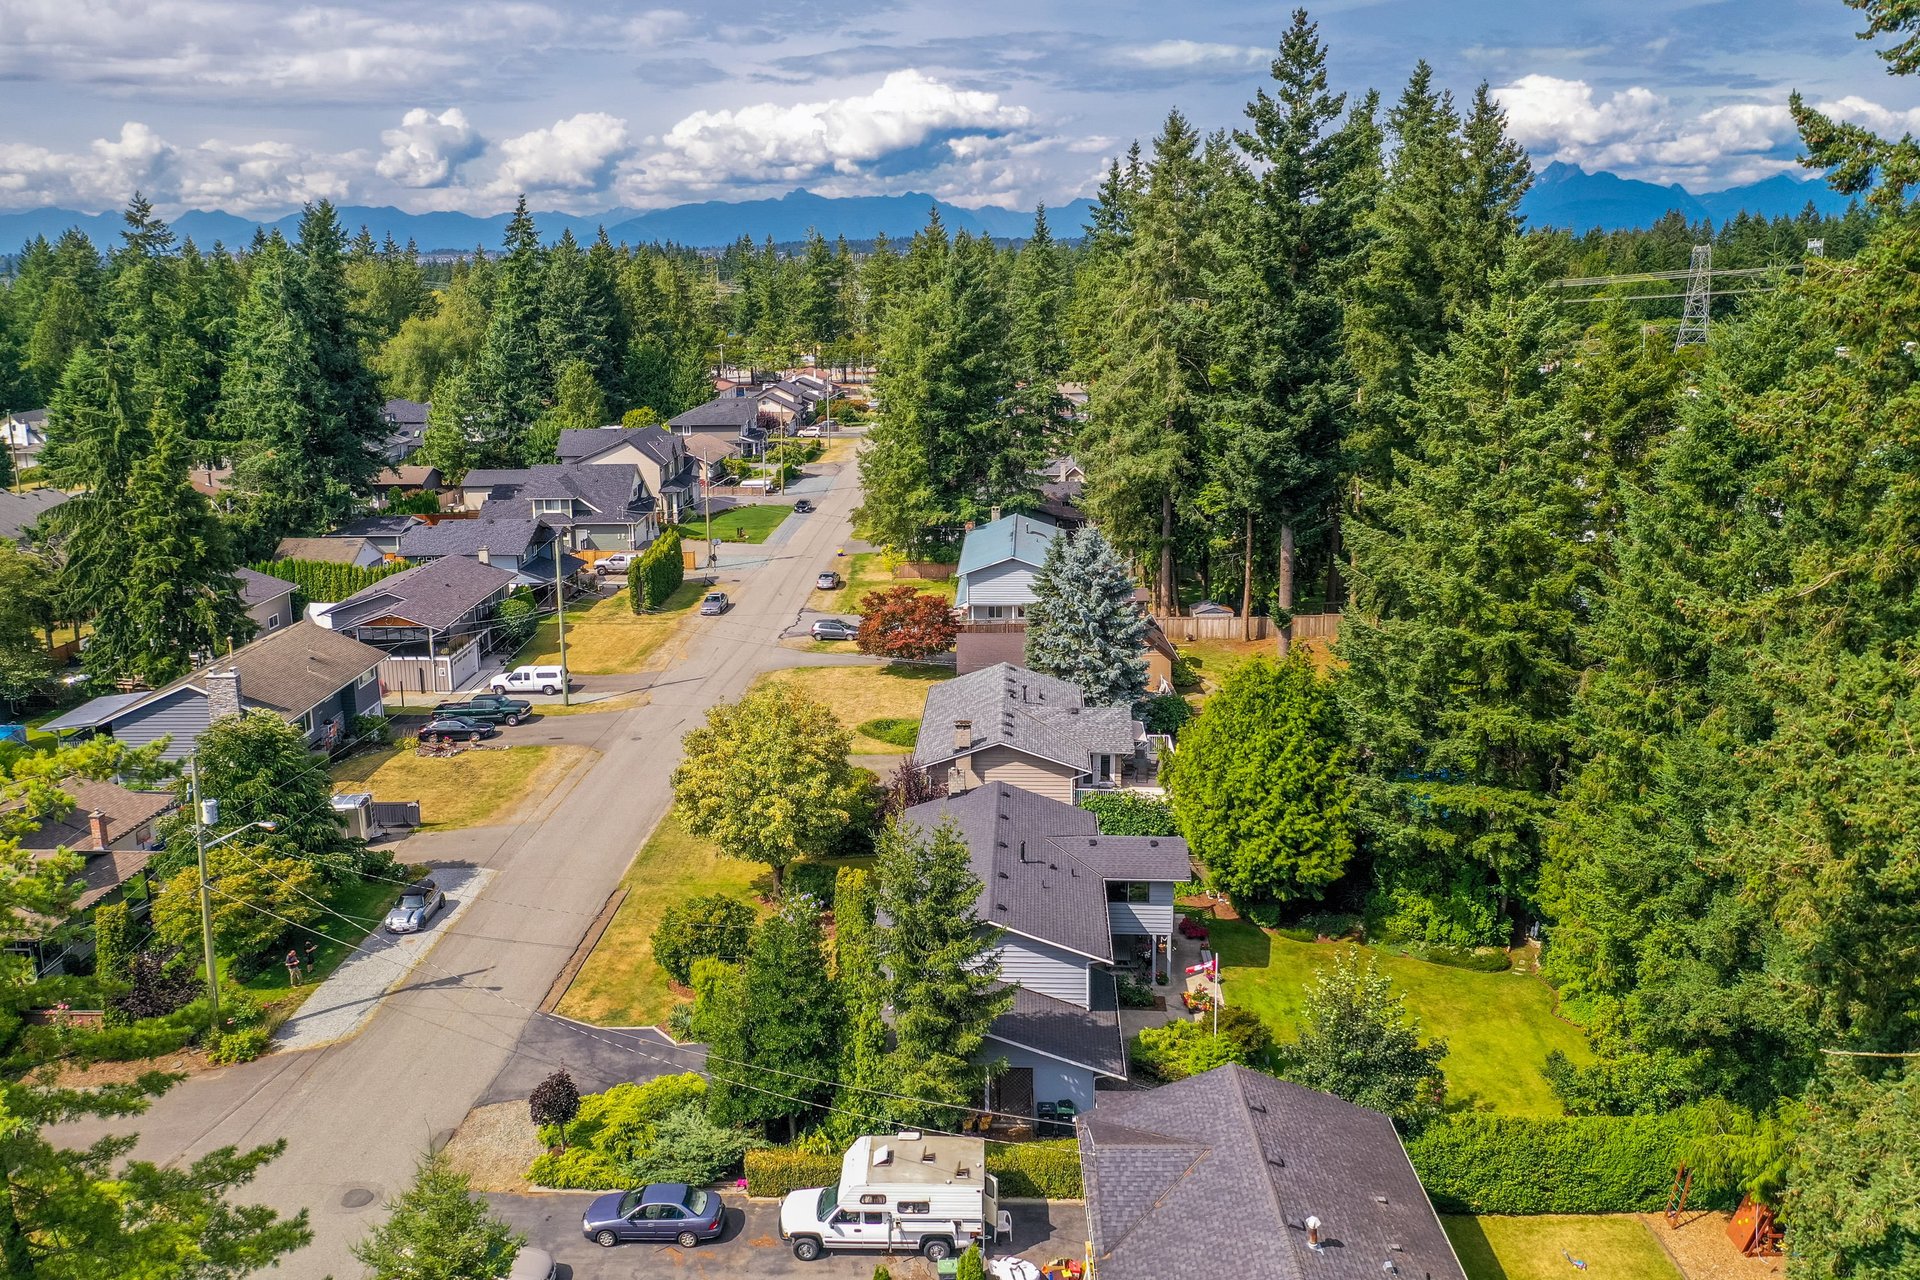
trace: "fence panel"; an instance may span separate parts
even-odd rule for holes
[[[384,802],[376,800],[371,803],[371,819],[376,826],[387,829],[416,828],[421,825],[419,801],[394,801]]]
[[[1248,636],[1247,619],[1224,615],[1199,617],[1154,615],[1154,620],[1169,639],[1177,643],[1201,640],[1243,640]],[[1296,641],[1334,639],[1337,635],[1341,614],[1337,612],[1294,614],[1290,635]],[[1277,639],[1277,634],[1272,617],[1255,615],[1252,619],[1251,638],[1255,640]]]

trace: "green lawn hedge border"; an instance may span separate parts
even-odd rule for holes
[[[1045,1142],[988,1145],[987,1168],[998,1180],[1002,1198],[1079,1199],[1082,1195],[1082,1182],[1076,1141],[1070,1139]],[[748,1151],[743,1159],[749,1196],[779,1198],[795,1190],[826,1186],[839,1180],[842,1157],[783,1148]]]

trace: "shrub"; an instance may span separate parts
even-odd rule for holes
[[[1256,1067],[1265,1065],[1273,1052],[1272,1034],[1258,1018],[1248,1010],[1230,1006],[1221,1010],[1216,1038],[1213,1019],[1175,1022],[1164,1026],[1143,1029],[1129,1045],[1129,1060],[1150,1076],[1166,1083],[1182,1079],[1230,1062]]]
[[[669,527],[642,553],[630,568],[628,577],[631,609],[636,613],[656,611],[664,607],[668,599],[681,585],[684,579],[684,560],[680,535]]]
[[[786,877],[786,886],[789,893],[801,894],[814,900],[822,910],[832,910],[835,900],[838,869],[830,865],[819,863],[799,863],[789,867]]]
[[[704,1102],[689,1102],[665,1116],[654,1127],[651,1144],[638,1158],[628,1163],[623,1170],[629,1183],[685,1182],[697,1185],[711,1183],[738,1167],[745,1152],[765,1145],[764,1141],[743,1131],[712,1122],[707,1116]]]
[[[1178,693],[1166,693],[1148,697],[1135,706],[1135,714],[1148,733],[1173,735],[1193,717],[1192,706]]]
[[[1535,1118],[1464,1114],[1438,1119],[1406,1143],[1409,1157],[1439,1212],[1487,1214],[1582,1214],[1654,1212],[1665,1204],[1681,1147],[1699,1126],[1689,1109],[1659,1115]],[[1729,1208],[1737,1192],[1707,1192],[1701,1208]]]
[[[1123,975],[1117,979],[1118,1002],[1121,1008],[1142,1009],[1150,1009],[1156,1007],[1157,997],[1151,986]]]
[[[97,975],[102,979],[118,982],[130,981],[133,958],[129,920],[129,908],[122,902],[99,904],[94,913],[95,962]]]
[[[1503,972],[1511,967],[1511,958],[1503,949],[1446,946],[1404,947],[1404,952],[1411,957],[1435,964],[1478,972]]]
[[[1061,1199],[1078,1199],[1083,1193],[1077,1140],[1067,1139],[1054,1142],[1038,1142],[988,1148],[987,1168],[998,1180],[1001,1197]]]
[[[270,1033],[266,1027],[251,1027],[240,1030],[225,1032],[217,1037],[208,1049],[208,1060],[215,1065],[231,1065],[253,1061],[265,1053],[270,1044]]]
[[[528,1180],[537,1186],[565,1189],[608,1190],[624,1188],[627,1184],[620,1167],[601,1152],[577,1146],[566,1150],[544,1154],[533,1160],[527,1174]]]
[[[653,1140],[654,1126],[666,1116],[687,1103],[704,1100],[707,1085],[697,1074],[687,1073],[659,1078],[644,1084],[624,1083],[604,1092],[584,1096],[571,1132],[576,1143],[601,1151],[619,1164],[637,1159]],[[541,1130],[543,1140],[553,1144],[559,1133],[550,1126]]]
[[[780,1148],[747,1151],[743,1160],[749,1196],[780,1198],[795,1190],[825,1186],[836,1182],[840,1175],[841,1161],[838,1155],[821,1155]],[[1001,1193],[1007,1194],[1004,1185]]]
[[[712,958],[735,964],[746,955],[756,914],[751,906],[716,893],[695,897],[667,909],[652,936],[655,959],[676,983],[689,983],[692,963],[699,958]]]
[[[916,745],[920,721],[916,718],[898,717],[887,717],[862,722],[857,727],[857,732],[871,738],[901,747],[911,748]]]
[[[578,1114],[581,1108],[581,1098],[576,1085],[564,1068],[549,1074],[529,1095],[529,1111],[532,1122],[537,1126],[552,1126],[558,1129],[562,1148],[566,1143],[566,1127]]]
[[[1108,835],[1173,837],[1179,834],[1170,804],[1163,799],[1134,792],[1091,793],[1081,800],[1081,807],[1096,815],[1101,833]]]
[[[129,989],[111,998],[108,1010],[128,1022],[165,1017],[194,1001],[202,989],[190,964],[176,964],[177,949],[164,952],[143,951],[134,956],[128,964],[126,976],[131,985]]]

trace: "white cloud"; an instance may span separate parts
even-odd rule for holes
[[[1184,39],[1169,39],[1148,44],[1124,47],[1115,52],[1115,61],[1153,70],[1180,70],[1227,66],[1255,66],[1271,57],[1271,52],[1255,46],[1197,42]]]
[[[494,187],[503,192],[554,190],[582,192],[599,190],[607,184],[616,163],[630,150],[626,121],[603,112],[580,113],[544,128],[502,141],[500,148],[503,157]]]
[[[691,33],[697,25],[692,16],[682,11],[673,9],[651,9],[625,22],[623,34],[632,45],[643,49],[673,40]]]
[[[281,211],[313,199],[348,199],[367,164],[363,153],[315,154],[278,141],[233,143],[212,139],[193,146],[175,146],[142,122],[127,122],[116,138],[94,139],[82,155],[17,144],[0,144],[0,205],[15,207],[54,205],[92,210],[117,208],[137,189],[162,207],[220,207],[239,214]]]
[[[462,163],[481,153],[485,145],[463,111],[455,106],[436,115],[423,107],[406,112],[399,127],[381,132],[381,141],[387,148],[376,166],[378,174],[405,188],[444,187]]]
[[[1645,132],[1657,122],[1667,106],[1667,100],[1639,86],[1620,91],[1604,101],[1596,101],[1592,87],[1584,81],[1530,74],[1494,91],[1508,117],[1509,132],[1529,149],[1549,144],[1590,146]]]
[[[636,179],[640,187],[656,189],[665,184],[717,185],[741,181],[801,181],[820,174],[855,175],[920,148],[967,135],[997,136],[1028,125],[1031,114],[1023,107],[1003,104],[996,93],[958,89],[911,68],[889,74],[877,88],[864,95],[788,105],[762,103],[731,110],[699,111],[684,118],[661,137],[661,150],[648,157]],[[912,170],[930,168],[938,160],[925,156]]]
[[[1849,122],[1861,125],[1883,136],[1896,136],[1920,130],[1920,108],[1901,111],[1890,109],[1855,95],[1848,95],[1834,101],[1818,104],[1821,110],[1830,115]]]

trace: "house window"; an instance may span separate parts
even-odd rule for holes
[[[990,605],[985,607],[985,615],[988,620],[1000,620],[1007,618],[1007,606],[997,605]]]
[[[540,499],[535,501],[535,513],[540,514],[568,514],[571,510],[571,499]]]
[[[1150,902],[1149,885],[1144,882],[1110,881],[1106,883],[1107,899],[1110,903],[1145,904]]]
[[[377,669],[372,669],[361,674],[356,681],[356,688],[364,688],[373,683],[377,677]]]
[[[282,624],[282,620],[278,612],[270,615],[268,619],[268,629],[269,631],[278,629]]]

